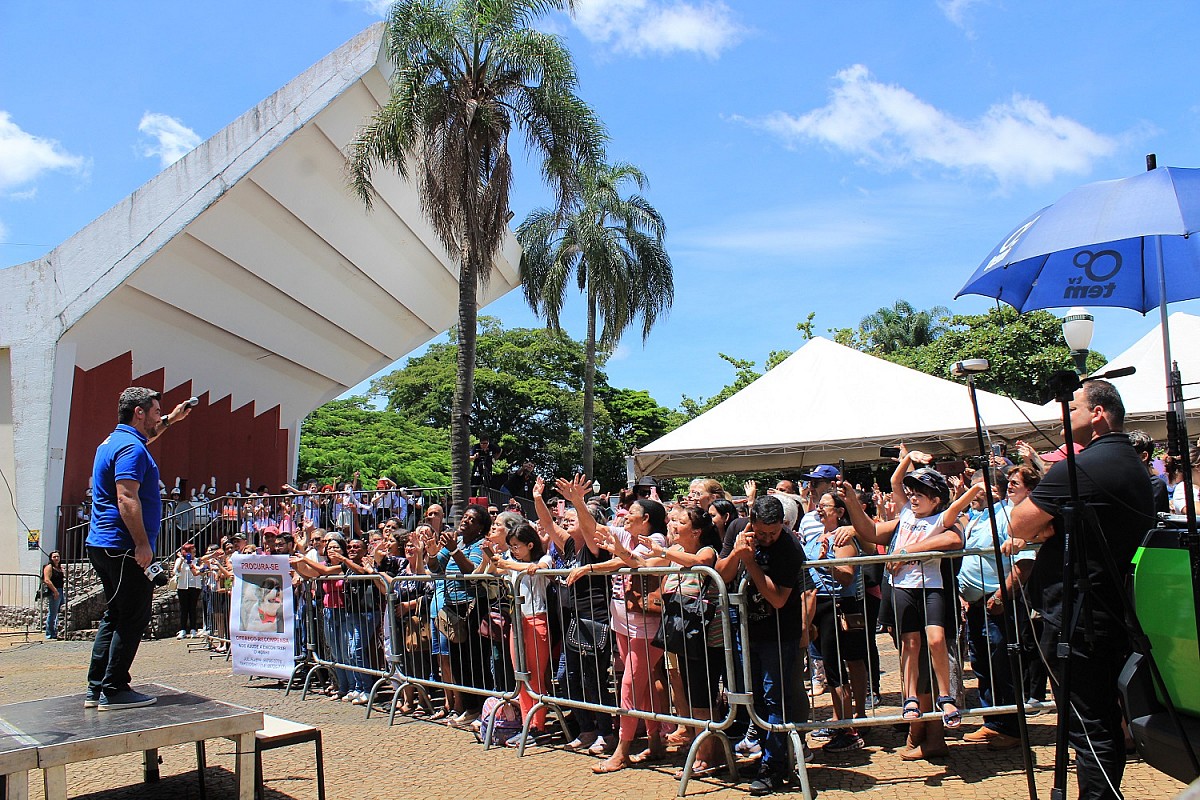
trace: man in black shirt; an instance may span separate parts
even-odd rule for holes
[[[1075,750],[1080,800],[1117,799],[1125,758],[1117,680],[1131,647],[1120,600],[1133,555],[1144,533],[1155,523],[1153,497],[1148,473],[1123,430],[1124,407],[1118,391],[1107,381],[1093,380],[1076,391],[1070,403],[1070,425],[1075,441],[1087,445],[1076,457],[1079,498],[1086,505],[1078,534],[1072,541],[1072,558],[1088,576],[1090,588],[1075,600],[1083,606],[1076,625],[1063,614],[1062,602],[1064,551],[1062,507],[1070,498],[1067,461],[1056,463],[1026,501],[1013,508],[1009,540],[1001,548],[1009,554],[1031,543],[1044,543],[1034,566],[1034,580],[1043,592],[1033,600],[1046,622],[1040,648],[1056,668],[1054,656],[1061,635],[1070,635],[1071,743]],[[1120,574],[1112,575],[1105,567],[1107,549]]]
[[[772,495],[755,500],[748,523],[736,534],[731,549],[717,564],[717,570],[728,585],[735,586],[743,573],[748,579],[745,601],[748,638],[743,644],[747,647],[756,709],[765,722],[776,725],[791,721],[803,721],[806,715],[805,699],[794,691],[794,670],[812,618],[811,598],[804,582],[807,575],[803,550],[784,523],[782,503]],[[750,795],[764,795],[781,789],[789,772],[787,736],[772,731],[763,742],[759,774],[750,787]]]

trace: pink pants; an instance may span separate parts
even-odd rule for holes
[[[656,690],[654,683],[660,676],[664,650],[650,645],[647,639],[632,639],[618,632],[615,636],[619,655],[625,666],[622,677],[620,699],[622,708],[663,713],[669,713],[665,689]],[[639,722],[637,718],[621,715],[619,737],[622,742],[635,740]],[[666,726],[648,719],[645,723],[648,735],[652,736]]]
[[[529,674],[529,684],[535,693],[542,694],[546,692],[546,675],[550,657],[550,644],[546,613],[521,618],[526,661],[524,666]],[[537,702],[522,683],[518,697],[523,718],[527,716]],[[542,708],[536,712],[530,729],[540,731],[545,729],[546,709]],[[517,652],[515,637],[510,637],[510,649],[514,665],[520,665]]]

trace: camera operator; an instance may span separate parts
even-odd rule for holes
[[[102,583],[106,605],[94,642],[84,706],[106,711],[152,705],[157,699],[130,689],[130,668],[151,615],[151,605],[156,576],[166,585],[166,576],[154,560],[154,547],[159,533],[162,505],[159,496],[159,470],[146,446],[174,423],[186,417],[196,401],[185,401],[164,417],[160,407],[161,393],[141,387],[129,387],[121,393],[118,404],[118,426],[97,448],[92,475],[94,502],[86,543],[89,558]]]
[[[1054,657],[1064,628],[1070,638],[1070,742],[1076,754],[1079,797],[1085,800],[1117,798],[1125,761],[1122,714],[1118,701],[1118,677],[1132,647],[1119,598],[1141,535],[1156,523],[1149,475],[1123,430],[1124,404],[1114,385],[1106,381],[1093,379],[1075,391],[1069,405],[1071,431],[1076,443],[1087,445],[1076,457],[1079,501],[1086,507],[1072,547],[1072,560],[1080,560],[1088,578],[1088,589],[1075,597],[1082,610],[1074,619],[1064,618],[1062,599],[1065,556],[1062,507],[1070,501],[1068,461],[1056,462],[1028,498],[1012,509],[1009,541],[1002,544],[1002,552],[1013,555],[1028,543],[1044,543],[1034,565],[1034,580],[1042,595],[1034,598],[1045,624],[1040,646],[1055,671],[1060,666]],[[1114,576],[1105,568],[1106,548],[1120,573]],[[1056,702],[1065,703],[1055,680]]]

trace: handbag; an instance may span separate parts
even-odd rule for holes
[[[460,644],[467,640],[468,628],[467,618],[448,606],[444,605],[439,609],[436,619],[436,627],[447,639],[451,644]]]
[[[489,609],[487,613],[482,614],[479,625],[479,632],[481,636],[496,642],[504,642],[510,626],[509,620],[499,611]]]
[[[402,617],[403,642],[407,652],[422,652],[430,649],[432,640],[431,624],[428,612],[428,606],[426,598],[418,598],[418,606],[416,611]]]
[[[651,644],[672,653],[679,654],[691,653],[695,654],[702,653],[706,646],[705,635],[706,627],[713,617],[713,610],[704,596],[693,596],[676,593],[663,596],[662,613],[662,623]]]
[[[591,620],[577,617],[573,617],[566,632],[566,642],[568,649],[586,655],[594,655],[598,653],[607,653],[610,648],[609,625]]]
[[[842,632],[851,633],[864,631],[866,627],[866,615],[860,611],[854,610],[861,607],[856,603],[844,603],[839,601],[836,608],[836,613],[839,627]]]
[[[661,588],[661,577],[657,575],[629,575],[626,580],[625,587],[625,603],[627,612],[633,612],[645,614],[661,614],[663,609],[663,598]]]

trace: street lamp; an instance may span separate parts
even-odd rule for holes
[[[1083,377],[1087,372],[1086,362],[1094,329],[1094,317],[1083,307],[1072,307],[1067,312],[1062,325],[1063,335],[1075,364],[1076,372]]]

